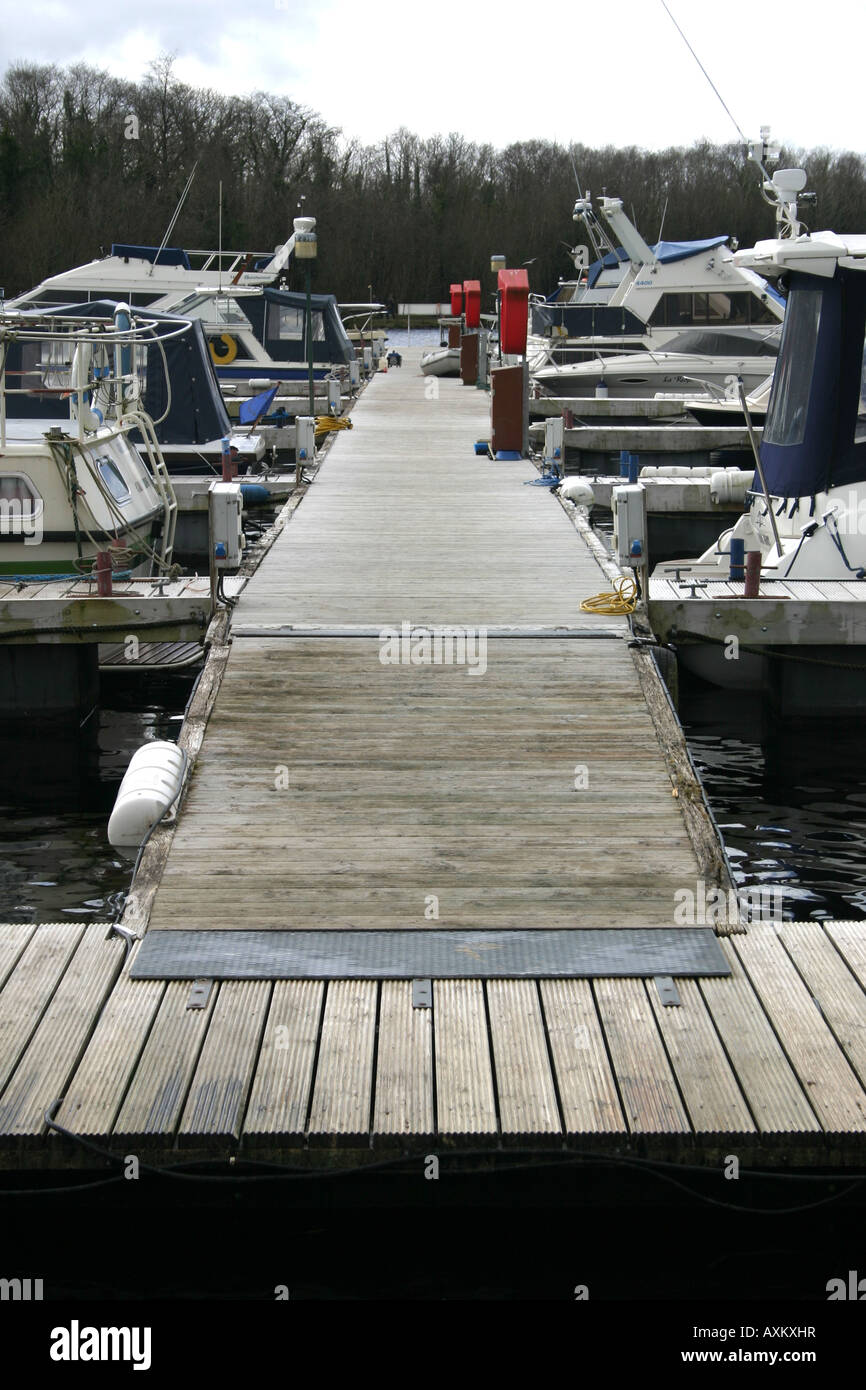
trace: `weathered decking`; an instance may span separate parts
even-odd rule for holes
[[[434,401],[406,354],[406,367],[375,379],[302,502],[238,602],[230,649],[213,653],[185,732],[197,762],[177,828],[152,837],[125,920],[148,930],[406,928],[672,927],[676,892],[708,874],[695,825],[701,809],[682,768],[673,719],[647,707],[648,659],[629,649],[623,620],[581,615],[578,602],[610,584],[562,508],[542,489],[523,486],[532,468],[475,457],[471,442],[488,434],[486,396],[447,380]],[[433,1145],[563,1144],[716,1160],[720,1152],[791,1164],[862,1162],[866,1114],[866,923],[761,924],[720,940],[730,977],[678,981],[680,1007],[663,1007],[654,979],[434,979],[432,1007],[413,1007],[412,980],[230,979],[213,983],[203,1008],[189,1008],[190,981],[132,980],[122,944],[98,924],[0,928],[0,1164],[93,1163],[93,1155],[46,1129],[43,1112],[58,1100],[57,1123],[119,1152],[146,1151],[155,1163],[188,1154],[286,1156],[329,1165],[335,1147],[374,1157],[397,1146],[424,1153]],[[379,629],[404,622],[489,628],[484,674],[459,665],[382,664]],[[199,713],[222,675],[203,741]]]
[[[122,1155],[139,1150],[155,1162],[193,1154],[305,1155],[310,1163],[325,1163],[333,1145],[376,1157],[392,1149],[539,1143],[716,1160],[721,1152],[784,1165],[861,1162],[866,1121],[866,1033],[862,998],[866,982],[866,923],[761,924],[720,943],[733,969],[730,979],[679,982],[680,1008],[663,1009],[651,980],[436,980],[432,1009],[413,1009],[411,981],[229,981],[215,985],[204,1010],[188,1010],[189,982],[132,981],[122,969],[124,946],[106,939],[104,925],[4,926],[0,951],[0,1166],[93,1164],[92,1153],[46,1131],[42,1113],[57,1098],[59,1124]]]

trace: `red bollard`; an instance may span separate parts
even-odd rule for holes
[[[563,408],[562,415],[563,425],[565,429],[572,429],[574,426],[574,411],[570,408]]]
[[[222,482],[232,482],[237,477],[237,449],[229,444],[228,439],[222,439]]]
[[[760,577],[762,557],[760,551],[752,550],[746,552],[745,563],[745,575],[744,598],[755,598],[759,596]]]
[[[112,596],[112,569],[110,551],[99,551],[94,566],[97,582],[97,592],[99,596]]]

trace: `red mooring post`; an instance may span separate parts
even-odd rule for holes
[[[744,598],[755,598],[759,596],[760,577],[762,556],[759,550],[748,550],[745,556],[745,575]]]
[[[230,482],[235,479],[237,471],[236,455],[232,457],[232,451],[228,438],[222,439],[222,482]]]
[[[97,582],[97,595],[102,596],[112,596],[112,573],[111,556],[109,551],[99,551],[94,566]]]

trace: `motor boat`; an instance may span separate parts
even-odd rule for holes
[[[718,685],[787,692],[789,708],[810,713],[865,704],[866,614],[866,236],[804,231],[796,224],[796,232],[737,252],[738,263],[764,276],[787,281],[788,307],[760,446],[755,481],[743,515],[703,554],[655,566],[650,577],[648,603],[651,625],[661,641],[674,643],[682,663]],[[755,591],[747,594],[739,566],[752,570]]]
[[[126,388],[128,400],[133,395],[150,419],[165,462],[173,475],[220,473],[224,439],[237,450],[240,471],[263,459],[267,443],[260,431],[232,427],[211,361],[201,321],[185,319],[151,310],[135,311],[106,299],[75,305],[55,306],[50,317],[54,323],[86,321],[97,335],[98,326],[112,324],[117,314],[126,315],[132,325],[142,325],[131,353],[131,379]],[[25,388],[8,396],[7,415],[15,420],[19,434],[28,428],[35,438],[53,427],[65,428],[66,414],[63,392],[70,389],[74,340],[60,337],[49,356],[35,355],[18,340],[10,342],[8,368],[22,370],[28,353]],[[110,389],[102,378],[97,384],[97,407],[104,412],[112,406]],[[11,322],[38,323],[46,311],[31,310],[7,314]],[[145,440],[138,439],[139,449],[146,454]]]
[[[671,336],[661,350],[648,349],[634,353],[598,353],[594,359],[548,367],[535,372],[534,383],[542,392],[563,398],[609,397],[648,398],[660,394],[685,396],[708,387],[732,388],[742,380],[748,393],[766,380],[770,363],[779,352],[780,328],[771,327],[762,329],[742,329],[736,333],[707,329],[693,329]]]
[[[292,292],[277,281],[289,262],[300,236],[310,237],[315,218],[297,218],[292,235],[272,253],[204,251],[114,243],[108,255],[48,278],[31,290],[7,302],[10,312],[106,300],[200,321],[221,387],[230,388],[234,399],[259,393],[266,383],[308,379],[308,332],[312,343],[313,375],[318,380],[337,371],[347,375],[355,353],[332,295],[309,295],[309,325],[307,294]]]
[[[671,350],[671,340],[687,330],[736,337],[759,335],[780,324],[784,316],[784,297],[752,269],[737,262],[727,234],[693,241],[659,241],[650,247],[627,216],[619,198],[602,198],[599,206],[618,243],[601,238],[589,195],[577,201],[574,217],[586,226],[598,257],[587,267],[588,248],[578,246],[572,253],[582,273],[577,280],[560,286],[546,301],[531,300],[531,334],[527,349],[531,374],[549,395],[567,395],[568,370],[600,354]]]
[[[137,396],[132,357],[158,334],[165,350],[177,329],[135,319],[121,313],[101,325],[79,316],[0,315],[0,574],[25,578],[89,575],[99,553],[108,553],[113,569],[134,577],[165,573],[171,565],[177,504],[153,424]],[[15,402],[35,393],[54,396],[53,410],[61,424],[15,415]]]

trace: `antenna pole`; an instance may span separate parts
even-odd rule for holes
[[[179,200],[171,220],[168,226],[148,274],[152,276],[154,267],[166,245],[171,234],[193,181],[199,160],[196,160]]]

